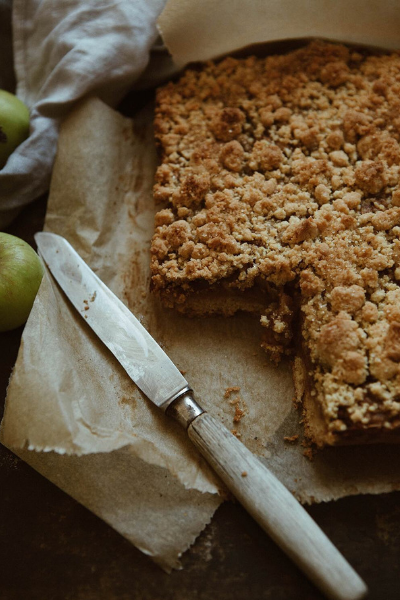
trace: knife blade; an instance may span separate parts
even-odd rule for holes
[[[366,585],[296,499],[262,463],[233,435],[196,402],[189,384],[166,354],[132,313],[86,264],[66,239],[53,233],[39,232],[34,236],[39,252],[54,278],[78,312],[117,359],[140,390],[169,416],[178,421],[186,430],[190,439],[224,482],[237,499],[280,547],[327,597],[333,600],[360,600],[367,592]]]

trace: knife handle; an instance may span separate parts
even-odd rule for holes
[[[233,435],[218,421],[202,409],[193,399],[189,393],[173,402],[165,412],[187,427],[188,436],[236,498],[278,545],[325,595],[332,600],[360,600],[367,592],[366,585],[306,511],[283,484]]]

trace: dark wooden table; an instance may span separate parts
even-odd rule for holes
[[[33,470],[5,448],[0,446],[0,600],[248,600],[321,600],[322,596],[316,590],[268,538],[239,505],[226,503],[218,510],[212,522],[201,535],[194,547],[183,556],[184,569],[167,575],[149,559],[103,522]],[[310,507],[309,512],[370,586],[370,600],[400,600],[400,492],[377,496],[359,496]],[[7,231],[33,244],[33,233],[42,229],[47,199],[42,198],[26,208]],[[0,335],[0,387],[2,412],[8,380],[16,358],[23,328]]]

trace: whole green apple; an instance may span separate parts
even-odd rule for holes
[[[21,239],[0,231],[0,332],[11,330],[24,324],[28,317],[43,276],[44,270],[41,260],[31,246]]]
[[[4,166],[8,158],[18,145],[22,143],[29,135],[29,110],[21,100],[14,95],[4,90],[0,90],[0,169]]]

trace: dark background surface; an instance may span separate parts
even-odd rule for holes
[[[0,600],[245,600],[321,600],[322,596],[290,562],[238,504],[226,503],[218,510],[212,522],[182,559],[184,569],[167,575],[149,559],[108,526],[0,445]],[[370,586],[370,600],[400,600],[400,492],[376,496],[358,496],[310,507],[308,511]],[[2,412],[9,377],[16,359],[22,331],[21,329],[0,334],[0,407]],[[47,199],[42,198],[26,208],[7,231],[33,244],[33,234],[42,229]]]

